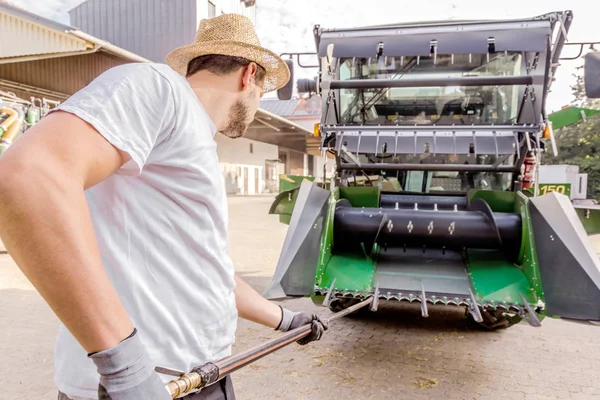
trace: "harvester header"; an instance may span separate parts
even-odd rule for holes
[[[516,20],[444,21],[387,25],[345,29],[314,28],[318,74],[314,80],[298,80],[298,92],[322,96],[322,113],[318,130],[323,158],[333,165],[331,176],[301,177],[277,197],[271,211],[290,225],[274,277],[265,295],[270,298],[306,296],[337,311],[378,293],[379,300],[419,302],[424,317],[429,315],[428,304],[463,306],[470,318],[485,328],[507,327],[523,319],[538,327],[545,316],[585,321],[600,321],[600,262],[568,197],[555,193],[538,196],[535,189],[537,170],[548,140],[556,152],[545,104],[574,15],[569,11]],[[586,73],[593,71],[598,59],[596,53],[586,54]],[[279,92],[281,98],[291,97],[293,82]],[[585,88],[592,94],[600,84],[588,81]]]

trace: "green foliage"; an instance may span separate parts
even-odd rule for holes
[[[583,75],[582,72],[573,75],[576,79],[575,84],[571,87],[571,91],[574,98],[571,105],[579,107],[586,108],[596,109],[600,108],[600,99],[588,99],[585,94]],[[581,66],[576,68],[578,70],[582,70],[583,66]]]
[[[542,164],[559,164],[578,165],[581,173],[588,173],[588,198],[600,200],[600,114],[589,118],[585,121],[564,127],[554,132],[557,144],[558,157],[553,157],[550,140],[546,140],[548,152],[543,155]],[[584,89],[582,77],[580,73],[576,76],[576,83],[571,87],[574,100],[570,105],[574,106],[595,109],[600,109],[600,101],[586,98]]]

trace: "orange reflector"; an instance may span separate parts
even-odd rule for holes
[[[320,137],[320,128],[319,130],[320,125],[319,123],[315,123],[314,126],[314,131],[313,129],[314,136],[319,137]]]
[[[542,137],[545,139],[550,138],[550,137],[552,134],[551,121],[550,123],[549,121],[544,130],[543,135]]]

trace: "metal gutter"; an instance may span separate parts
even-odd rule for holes
[[[271,125],[260,120],[261,117],[259,113],[270,118],[271,119],[275,120],[280,123],[287,125],[295,129],[300,133],[305,133],[309,135],[313,135],[313,132],[294,122],[290,120],[281,117],[277,115],[263,109],[259,108],[255,117],[256,120],[261,123],[272,128]]]
[[[45,59],[60,58],[72,56],[76,56],[89,54],[94,53],[100,50],[99,46],[89,50],[80,51],[64,52],[60,52],[44,54],[39,54],[23,56],[0,58],[0,64],[9,64],[21,62],[35,61]]]
[[[134,53],[121,48],[110,43],[88,34],[83,32],[79,30],[72,30],[67,32],[68,33],[87,41],[93,43],[96,47],[95,51],[102,50],[111,53],[120,57],[128,59],[135,62],[143,62],[141,63],[151,62],[151,61]]]
[[[0,79],[0,88],[16,90],[22,91],[35,94],[39,96],[45,97],[49,97],[64,101],[64,100],[68,99],[69,95],[62,93],[28,85],[24,84],[3,79]]]

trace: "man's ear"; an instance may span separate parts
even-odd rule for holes
[[[244,90],[248,88],[252,83],[256,84],[256,74],[258,70],[258,67],[256,63],[252,62],[249,65],[244,68],[242,78],[242,89]]]

